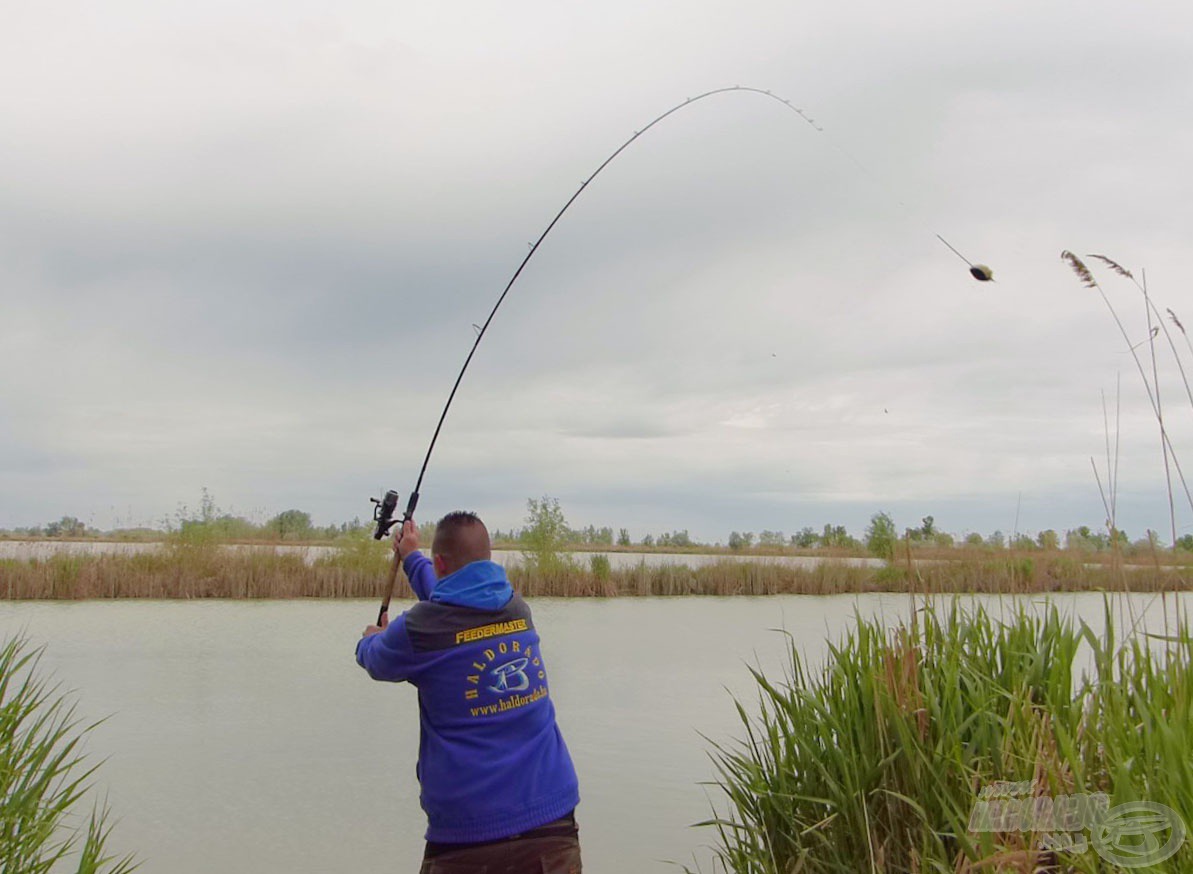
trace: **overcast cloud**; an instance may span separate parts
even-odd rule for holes
[[[1105,305],[1058,260],[1061,249],[1105,253],[1146,274],[1157,303],[1192,318],[1185,265],[1193,222],[1193,11],[1174,3],[703,3],[132,2],[8,4],[0,53],[0,527],[40,524],[69,513],[100,527],[158,521],[208,488],[222,508],[259,519],[298,506],[324,524],[366,514],[371,493],[411,489],[437,417],[479,324],[544,225],[609,153],[663,110],[704,91],[737,83],[771,90],[809,113],[822,132],[761,94],[721,94],[682,109],[636,142],[584,193],[530,263],[484,340],[454,404],[424,484],[421,516],[474,507],[500,528],[520,524],[527,496],[557,495],[574,524],[629,526],[635,537],[679,527],[713,540],[735,531],[845,523],[856,533],[881,508],[909,526],[929,512],[950,531],[1028,530],[1103,522],[1090,456],[1106,458],[1101,399],[1122,378],[1120,523],[1133,536],[1168,526],[1159,439],[1139,377]],[[1177,452],[1191,445],[1193,408],[1168,354],[1160,370]],[[1136,343],[1146,337],[1141,297],[1129,282],[1101,273]],[[934,233],[995,270],[997,282],[979,285]],[[1187,501],[1179,530],[1193,530]]]

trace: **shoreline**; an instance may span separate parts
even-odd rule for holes
[[[933,557],[902,556],[889,563],[845,557],[783,561],[783,557],[702,555],[700,564],[640,561],[617,566],[590,553],[586,562],[566,553],[542,567],[518,562],[506,566],[512,584],[526,597],[752,596],[786,594],[824,595],[883,592],[908,594],[977,593],[1021,594],[1086,591],[1175,592],[1193,590],[1193,567],[1186,565],[1135,565],[1090,563],[1087,556],[1057,552],[1034,554],[974,554],[944,560]],[[166,544],[153,549],[113,553],[57,552],[34,558],[0,558],[0,600],[174,599],[216,598],[259,600],[303,598],[346,599],[380,597],[390,562],[388,551],[370,542],[359,548],[326,550],[313,557],[305,547],[294,550],[227,548],[221,544]],[[405,597],[409,592],[403,579],[397,586],[396,597]]]

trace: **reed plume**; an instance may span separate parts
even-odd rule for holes
[[[1113,260],[1106,256],[1098,254],[1088,254],[1087,257],[1096,259],[1104,263],[1114,271],[1121,276],[1132,279],[1134,278],[1133,273]]]
[[[1061,254],[1061,258],[1069,263],[1069,265],[1086,287],[1100,289],[1099,285],[1091,272],[1081,259],[1069,250],[1064,250]]]

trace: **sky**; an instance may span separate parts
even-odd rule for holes
[[[320,525],[369,516],[369,496],[411,490],[445,399],[484,319],[535,239],[601,161],[658,115],[700,93],[737,84],[772,91],[815,120],[815,126],[765,95],[734,91],[690,103],[635,141],[587,187],[530,260],[482,341],[450,410],[421,489],[420,517],[469,507],[501,529],[521,525],[528,497],[555,496],[571,522],[724,541],[730,532],[844,524],[859,535],[873,512],[889,511],[901,528],[928,516],[952,533],[1099,527],[1106,517],[1091,457],[1107,490],[1107,437],[1117,438],[1116,522],[1132,536],[1171,529],[1160,435],[1143,381],[1108,305],[1060,260],[1061,250],[1105,254],[1143,278],[1157,307],[1193,316],[1184,263],[1193,227],[1193,10],[1177,3],[943,2],[509,2],[65,2],[7,3],[0,43],[0,528],[37,525],[71,514],[98,528],[163,523],[209,492],[221,510],[261,521],[289,507],[307,510]],[[1163,332],[1155,370],[1176,462],[1193,438],[1193,406]],[[1095,270],[1132,344],[1148,339],[1144,297],[1128,279]],[[978,283],[935,235],[994,270],[995,283]],[[1193,532],[1193,509],[1176,481],[1177,534]],[[1193,349],[1166,321],[1184,368],[1193,369]]]

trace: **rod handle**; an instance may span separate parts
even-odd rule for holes
[[[377,625],[381,626],[383,617],[387,614],[394,590],[398,573],[402,565],[402,560],[398,553],[395,551],[390,567],[387,573],[387,578],[385,590],[385,595],[378,614]]]

